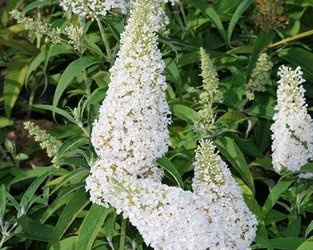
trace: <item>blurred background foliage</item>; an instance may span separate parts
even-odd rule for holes
[[[84,180],[89,172],[89,166],[96,157],[89,140],[93,120],[97,117],[99,106],[105,96],[110,80],[109,70],[119,49],[119,38],[128,17],[117,12],[95,20],[84,20],[64,12],[56,0],[2,0],[0,6],[0,145],[0,249],[147,249],[138,231],[113,210],[91,204],[84,188]],[[191,189],[194,153],[199,137],[199,98],[202,82],[200,75],[199,51],[202,46],[213,60],[219,76],[223,102],[214,105],[215,132],[206,136],[213,139],[236,179],[240,184],[248,206],[258,216],[259,228],[252,249],[313,249],[313,181],[301,179],[295,174],[287,173],[281,176],[275,173],[271,164],[271,135],[270,128],[276,102],[277,70],[280,65],[300,66],[304,72],[306,95],[309,111],[313,108],[313,43],[312,0],[209,0],[182,0],[178,6],[165,6],[170,22],[168,32],[159,35],[159,44],[166,66],[166,74],[168,86],[167,95],[172,114],[173,123],[169,127],[172,144],[167,155],[158,161],[165,170],[164,183]],[[259,56],[263,51],[269,55],[273,63],[270,80],[265,83],[266,92],[256,92],[254,100],[248,101],[244,91]],[[61,145],[53,159],[58,164],[52,164],[50,159],[24,128],[23,121],[32,121],[59,141]],[[66,29],[70,24],[80,25],[83,29],[77,47],[73,45]],[[23,16],[31,18],[31,25],[26,21],[19,23],[10,13],[16,9],[22,12]],[[313,171],[313,163],[307,163],[302,170],[308,172]],[[44,25],[46,29],[40,33],[40,25]],[[60,32],[57,41],[54,32]]]

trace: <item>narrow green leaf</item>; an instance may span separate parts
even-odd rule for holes
[[[55,244],[56,243],[61,239],[63,235],[75,219],[77,216],[82,210],[89,202],[88,197],[84,189],[77,191],[74,196],[64,208],[52,233],[49,240],[48,244],[48,248]]]
[[[54,245],[49,248],[49,250],[74,250],[75,248],[76,243],[78,238],[78,236],[70,236],[72,237],[68,237],[60,241],[55,243]]]
[[[197,122],[198,124],[201,120],[201,118],[199,114],[191,108],[181,104],[177,104],[173,106],[173,114],[181,119],[185,120],[186,121],[191,121],[196,124]]]
[[[255,192],[254,183],[253,178],[247,163],[244,157],[244,156],[239,148],[232,138],[228,137],[219,137],[214,141],[219,150],[226,158],[238,172],[244,179],[246,183],[251,190],[254,195]]]
[[[4,184],[1,184],[0,189],[0,220],[3,219],[5,213],[6,205],[6,197],[5,188]]]
[[[39,8],[52,5],[58,3],[58,0],[36,0],[38,1],[34,1],[29,4],[25,7],[24,8],[22,12],[22,14],[26,14],[25,13],[36,8]]]
[[[63,54],[67,54],[74,53],[74,52],[71,46],[67,44],[62,43],[62,44],[51,45],[50,50],[49,56],[47,59],[46,55],[46,51],[48,48],[47,46],[33,59],[29,66],[26,79],[28,79],[31,73],[37,69],[44,61],[46,61],[55,56]]]
[[[285,237],[287,238],[276,238],[268,240],[271,246],[275,249],[279,249],[292,250],[296,249],[300,246],[303,241],[303,238],[289,237]]]
[[[63,93],[72,80],[85,69],[90,66],[100,62],[98,58],[94,57],[90,57],[86,56],[87,57],[82,57],[76,60],[69,64],[69,65],[62,74],[56,89],[55,92],[53,99],[53,106],[56,107]]]
[[[303,48],[297,47],[291,47],[293,48],[289,48],[281,50],[277,55],[295,66],[301,66],[301,67],[304,72],[311,79],[309,80],[313,80],[313,53]]]
[[[269,212],[279,199],[281,196],[289,187],[295,180],[291,180],[286,178],[281,178],[278,182],[273,188],[268,196],[262,209],[262,218],[265,218]]]
[[[306,229],[305,234],[305,238],[307,238],[309,234],[313,231],[313,220],[311,220],[311,221],[307,228]],[[311,238],[313,239],[312,236]]]
[[[52,202],[44,211],[40,218],[40,222],[43,223],[48,219],[59,209],[63,206],[67,204],[68,204],[75,194],[74,192],[70,193],[67,193],[67,195],[63,195],[61,198],[59,197]]]
[[[36,168],[23,172],[22,172],[10,181],[8,185],[9,187],[13,185],[22,181],[24,181],[28,179],[35,178],[51,171],[51,167],[36,167]]]
[[[228,37],[228,44],[231,44],[231,39],[232,33],[234,29],[235,26],[245,10],[253,3],[253,0],[243,0],[239,5],[233,15],[230,21],[228,28],[227,39]]]
[[[8,126],[12,126],[13,124],[13,120],[6,117],[4,117],[0,116],[0,128],[3,128]]]
[[[68,151],[72,151],[80,146],[84,145],[84,144],[88,143],[87,139],[86,137],[78,136],[74,136],[69,138],[63,143],[58,152],[58,158],[60,158],[65,155]]]
[[[3,91],[5,112],[8,117],[10,117],[12,109],[18,97],[25,80],[28,68],[28,58],[20,56],[15,56],[9,63],[6,74],[5,75]]]
[[[313,248],[313,237],[310,237],[310,238],[303,242],[297,249],[298,250],[312,250]]]
[[[274,249],[270,244],[268,241],[268,239],[266,239],[258,235],[256,235],[255,240],[256,243],[261,247],[265,248],[269,250],[274,250]]]
[[[228,42],[227,35],[220,18],[214,9],[207,4],[204,0],[198,0],[196,1],[192,0],[188,0],[189,3],[193,5],[197,8],[207,17],[208,17],[215,26],[218,31],[226,43]]]
[[[116,39],[120,39],[120,35],[124,30],[124,26],[123,22],[118,16],[112,15],[107,15],[102,18],[109,26],[113,34],[115,35]]]
[[[89,171],[88,169],[84,168],[78,168],[65,175],[63,180],[53,189],[51,193],[55,193],[59,188],[63,186],[67,183],[78,177],[79,178],[83,178],[83,177],[88,175]]]
[[[68,120],[69,121],[73,123],[76,123],[75,119],[67,112],[64,110],[50,105],[38,104],[33,104],[32,107],[34,108],[48,110],[54,113],[56,113],[62,116]]]
[[[10,48],[16,49],[21,54],[29,55],[32,56],[36,56],[39,52],[39,50],[33,45],[26,40],[22,39],[13,39],[11,35],[0,32],[0,44],[1,44]]]
[[[28,236],[26,238],[38,241],[41,241],[48,242],[49,239],[52,232],[52,228],[37,221],[35,221],[31,219],[25,215],[23,215],[17,219],[18,223],[22,228],[23,232]]]
[[[184,186],[182,179],[179,173],[176,168],[168,158],[164,156],[164,157],[158,159],[157,161],[175,180],[179,187],[183,188]]]
[[[28,188],[25,192],[23,196],[22,197],[20,204],[24,207],[24,209],[26,208],[33,197],[36,191],[46,178],[48,177],[49,173],[47,172],[36,178],[36,179]]]
[[[93,243],[95,240],[107,215],[113,211],[114,210],[95,204],[93,204],[87,214],[81,226],[78,238],[76,245],[76,250],[88,250],[92,248]]]

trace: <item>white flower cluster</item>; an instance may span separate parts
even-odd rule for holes
[[[245,87],[245,94],[248,100],[253,100],[255,95],[254,96],[254,92],[264,92],[265,90],[265,84],[267,84],[270,78],[270,73],[273,66],[273,64],[270,59],[270,56],[265,53],[261,53],[257,61],[255,68],[254,68],[249,81]]]
[[[200,50],[201,68],[201,75],[203,79],[203,91],[199,97],[199,101],[202,107],[198,113],[202,118],[202,122],[205,132],[211,132],[214,128],[214,124],[213,103],[222,101],[223,97],[222,93],[219,90],[219,81],[217,73],[212,61],[209,56],[201,46]]]
[[[223,224],[220,220],[219,214],[205,201],[189,191],[183,191],[182,189],[161,184],[150,179],[139,179],[129,174],[120,172],[119,167],[102,160],[92,165],[92,178],[87,178],[87,186],[90,190],[92,201],[105,206],[109,204],[116,208],[118,213],[122,212],[124,217],[129,219],[132,224],[138,228],[146,243],[155,249],[167,249],[171,250],[182,249],[204,250],[208,248],[213,249],[231,249],[228,240],[224,233]]]
[[[280,78],[277,93],[277,104],[275,108],[276,112],[273,118],[274,122],[271,128],[273,133],[272,136],[272,152],[273,166],[276,172],[280,172],[284,168],[294,172],[299,170],[307,161],[313,157],[313,121],[307,111],[307,104],[305,103],[304,90],[302,83],[305,81],[302,77],[302,72],[300,66],[293,70],[290,67],[282,66],[279,68],[278,75]]]
[[[83,28],[72,24],[70,24],[64,28],[64,32],[67,36],[69,40],[68,43],[72,45],[73,45],[74,49],[78,51],[80,51],[80,50],[83,45],[82,40],[83,32]]]
[[[24,14],[16,9],[15,9],[10,12],[10,13],[13,18],[17,20],[18,23],[21,23],[25,25],[25,30],[34,32],[34,33],[39,40],[43,38],[45,36],[46,40],[50,40],[53,44],[56,44],[61,42],[61,29],[59,28],[53,28],[49,23],[39,20],[35,20],[34,18],[25,16]]]
[[[58,167],[57,162],[57,155],[59,150],[62,145],[62,142],[58,140],[53,136],[48,133],[48,132],[44,130],[39,128],[36,124],[30,121],[26,121],[25,123],[24,121],[24,127],[28,132],[31,136],[33,136],[35,141],[39,143],[40,147],[47,152],[48,157],[52,159],[51,161],[55,167]]]
[[[158,24],[159,20],[156,9],[162,6],[153,6],[150,2],[148,6],[139,7],[135,6],[129,19],[128,24],[121,38],[121,48],[117,57],[115,64],[111,69],[111,81],[106,98],[103,102],[100,111],[99,119],[94,124],[92,135],[92,142],[99,157],[111,161],[118,161],[133,174],[141,176],[147,174],[147,170],[156,165],[155,160],[167,152],[169,141],[169,135],[167,129],[170,119],[170,114],[165,95],[166,86],[165,77],[163,73],[165,67],[160,52],[157,47],[157,37],[153,32],[158,30]]]
[[[60,0],[60,4],[62,8],[66,11],[70,11],[80,16],[93,19],[99,16],[105,16],[109,11],[113,9],[117,9],[121,11],[124,15],[127,11],[127,2],[124,0],[74,0],[76,1],[70,0]]]
[[[196,152],[195,173],[193,180],[193,189],[195,194],[206,200],[207,204],[214,204],[221,220],[224,225],[228,239],[233,243],[232,249],[248,249],[255,236],[257,221],[254,215],[250,211],[245,203],[239,187],[232,176],[231,173],[226,164],[215,151],[215,147],[211,141],[207,140],[201,142]]]
[[[243,229],[246,218],[238,218],[244,222],[237,222],[235,229],[248,230],[237,234],[247,238],[237,241],[228,228],[228,224],[224,222],[225,218],[220,216],[220,209],[225,209],[204,196],[195,194],[176,187],[170,187],[161,183],[162,171],[157,167],[156,159],[162,156],[167,150],[169,143],[169,136],[167,127],[170,122],[170,113],[165,96],[166,84],[164,74],[164,65],[161,54],[157,47],[157,37],[155,33],[163,27],[164,13],[161,9],[162,0],[138,0],[133,4],[127,26],[121,37],[121,48],[114,65],[111,70],[111,81],[106,97],[101,106],[98,120],[94,124],[91,139],[93,145],[100,159],[91,166],[91,174],[86,180],[86,189],[89,190],[92,201],[104,206],[112,206],[135,226],[144,238],[145,243],[156,249],[172,250],[238,249],[245,244],[241,241],[247,241],[246,246],[250,243],[252,235],[248,226]],[[233,198],[237,198],[234,193]]]

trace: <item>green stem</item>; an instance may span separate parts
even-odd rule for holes
[[[124,250],[125,246],[125,238],[126,228],[127,220],[123,218],[122,220],[121,231],[120,241],[119,250]]]
[[[109,43],[106,36],[103,26],[100,19],[98,18],[96,18],[97,23],[100,31],[103,42],[107,53],[108,59],[108,60],[111,64],[112,55]]]
[[[286,43],[292,41],[300,39],[308,36],[313,35],[313,30],[310,30],[305,32],[289,37],[275,43],[269,45],[268,48],[272,48]]]

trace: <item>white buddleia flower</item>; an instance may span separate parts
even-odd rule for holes
[[[273,66],[273,64],[270,59],[270,56],[265,53],[261,53],[256,63],[256,65],[252,72],[251,77],[249,81],[245,87],[245,94],[248,100],[253,100],[254,98],[254,93],[257,92],[262,92],[266,91],[265,86],[268,82],[270,78],[270,74]]]
[[[245,203],[239,187],[232,176],[231,173],[226,164],[215,151],[215,147],[211,141],[207,140],[201,142],[196,151],[195,173],[192,184],[194,193],[207,201],[207,204],[214,204],[216,211],[218,211],[221,221],[224,225],[228,239],[233,244],[231,249],[248,249],[255,236],[257,223],[256,217],[252,214]]]
[[[127,1],[123,0],[74,0],[76,1],[70,0],[60,0],[60,5],[66,12],[69,11],[74,13],[82,17],[90,18],[93,19],[100,16],[106,16],[109,11],[114,10],[118,10],[122,12],[124,15],[127,11],[127,7],[128,7]]]
[[[302,72],[300,66],[293,70],[289,67],[281,66],[278,72],[280,79],[278,82],[277,97],[277,104],[275,108],[276,112],[273,118],[274,122],[271,127],[273,144],[272,142],[272,152],[273,166],[276,172],[280,173],[284,168],[290,171],[299,171],[302,166],[313,157],[313,121],[307,111],[307,106],[304,95],[305,91],[302,85],[305,81],[302,77]]]
[[[201,46],[200,50],[201,68],[201,74],[203,81],[203,86],[202,84],[203,90],[199,97],[199,101],[201,108],[198,112],[202,119],[202,124],[205,132],[210,133],[214,128],[214,123],[213,104],[217,102],[222,102],[223,96],[219,88],[219,81],[217,73],[212,61],[209,56]]]
[[[185,250],[225,249],[233,249],[231,243],[225,235],[222,222],[217,211],[202,199],[189,191],[185,191],[179,188],[164,185],[149,178],[145,179],[138,179],[131,175],[121,171],[119,166],[105,160],[101,160],[92,166],[92,176],[87,179],[87,189],[90,189],[92,201],[98,204],[106,206],[111,205],[116,209],[117,213],[122,213],[124,218],[128,218],[132,225],[136,226],[143,237],[146,244],[149,245],[155,249],[172,250],[180,249]]]
[[[154,16],[159,13],[155,8],[161,8],[160,2],[154,1],[153,4],[147,4],[146,1],[138,1],[139,7],[135,6],[131,13],[128,23],[121,37],[121,47],[114,65],[111,69],[111,82],[106,97],[101,106],[98,120],[94,124],[91,140],[97,154],[103,159],[113,160],[127,163],[127,167],[128,171],[136,175],[141,175],[146,174],[148,168],[156,165],[156,159],[167,153],[169,142],[169,136],[167,128],[170,121],[170,113],[168,105],[166,101],[165,91],[167,87],[165,80],[164,71],[165,66],[160,52],[157,47],[157,38],[154,32],[160,28],[158,23],[159,18]]]
[[[83,32],[83,28],[72,24],[71,24],[64,28],[64,32],[68,38],[69,39],[68,43],[72,45],[73,45],[74,49],[78,51],[80,51],[80,50],[83,45],[82,40]]]

